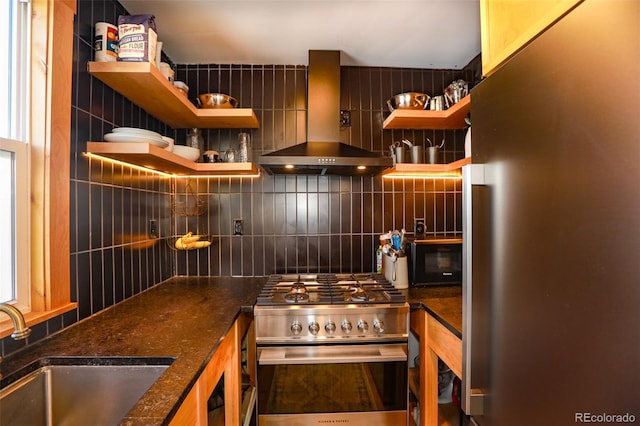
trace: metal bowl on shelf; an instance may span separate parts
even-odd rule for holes
[[[407,93],[397,94],[387,101],[388,108],[392,112],[396,109],[411,109],[418,110],[427,109],[428,103],[429,105],[430,96],[424,93],[416,92],[405,92]]]
[[[199,95],[197,99],[200,108],[236,108],[238,104],[238,100],[226,94],[214,93],[205,93]]]

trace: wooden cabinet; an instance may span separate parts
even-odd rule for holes
[[[422,309],[411,310],[410,321],[411,332],[419,339],[420,367],[418,371],[410,371],[410,388],[419,402],[420,406],[420,418],[419,425],[424,426],[458,425],[460,420],[460,410],[452,404],[438,404],[438,358],[445,362],[458,378],[462,378],[462,340],[453,333],[435,318]]]
[[[220,380],[224,375],[224,424],[230,426],[239,426],[241,422],[241,407],[242,401],[241,378],[241,341],[250,329],[252,322],[252,315],[244,312],[236,321],[222,341],[171,421],[170,425],[175,426],[198,425],[208,425],[208,416],[207,403],[210,395]]]
[[[551,25],[577,4],[581,0],[480,0],[481,16],[481,43],[483,75],[487,76],[496,70],[501,64],[544,30]]]

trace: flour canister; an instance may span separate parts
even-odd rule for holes
[[[94,41],[95,55],[95,61],[102,62],[108,62],[117,61],[118,57],[118,29],[115,25],[105,22],[97,22],[95,25]]]

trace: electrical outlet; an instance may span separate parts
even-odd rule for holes
[[[421,218],[416,218],[414,221],[414,229],[415,239],[424,239],[425,237],[426,230],[425,223],[425,219]]]
[[[241,219],[233,219],[233,234],[236,235],[243,235],[243,220]]]
[[[150,220],[149,221],[148,228],[149,238],[153,239],[158,238],[158,231],[157,224],[156,220],[152,219]]]
[[[347,127],[351,127],[351,114],[349,110],[340,110],[340,126],[344,128]]]

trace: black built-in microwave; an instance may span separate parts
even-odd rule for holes
[[[414,240],[409,247],[409,284],[414,287],[437,285],[462,285],[462,238],[440,238],[436,239]]]

